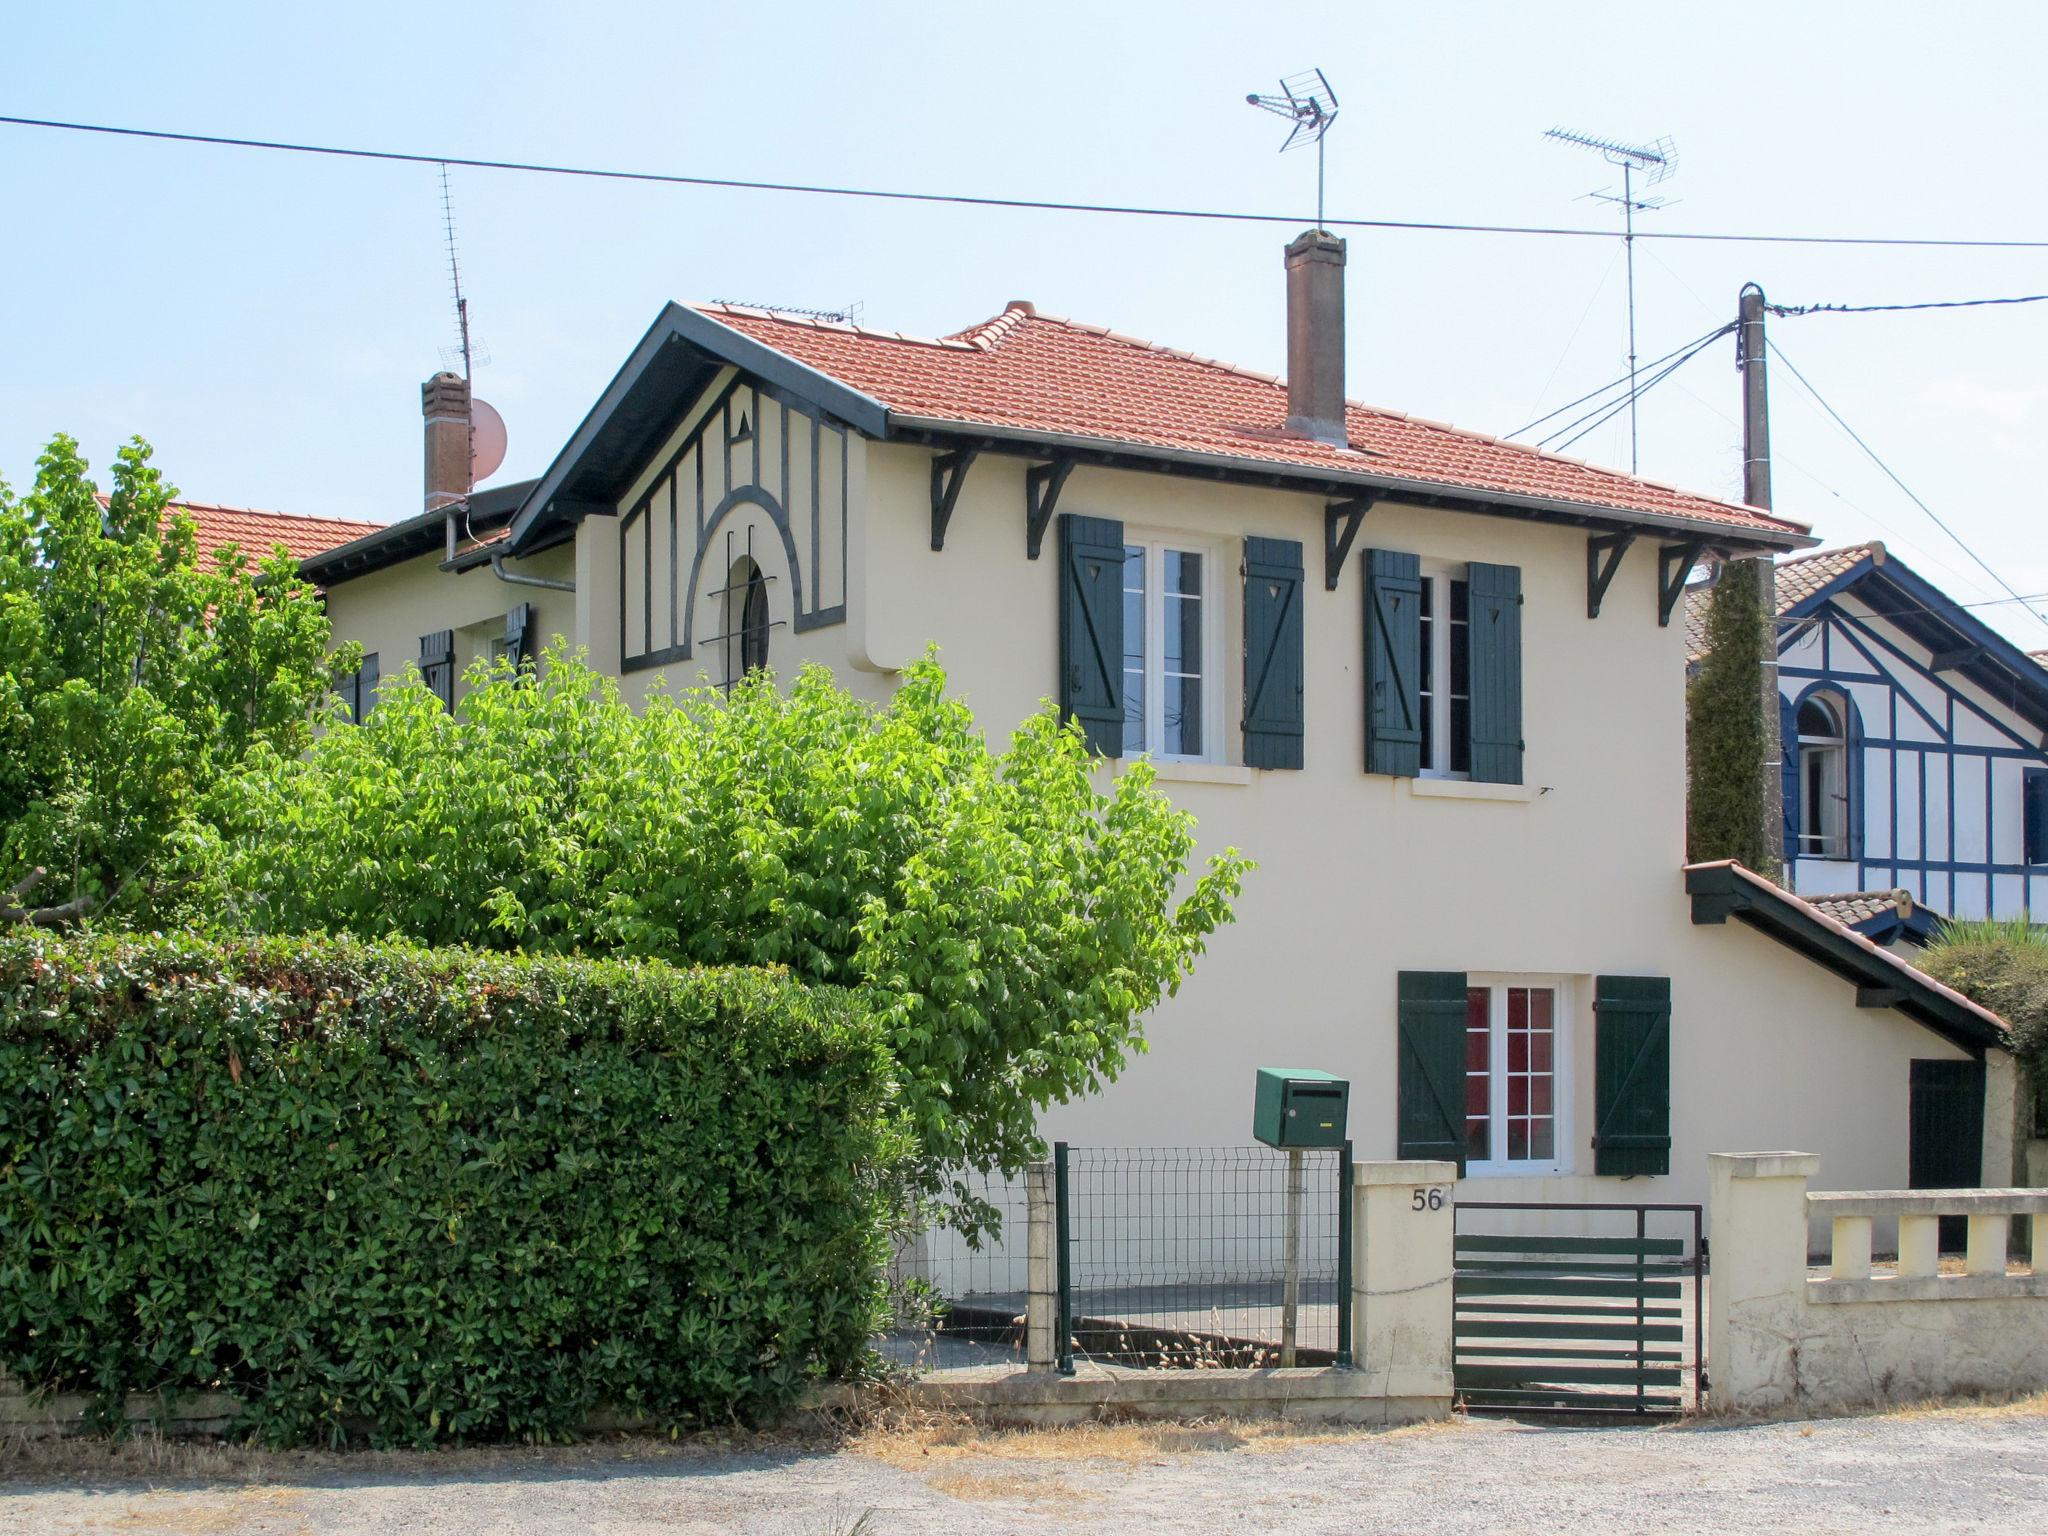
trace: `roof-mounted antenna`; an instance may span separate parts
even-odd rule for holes
[[[1339,103],[1323,72],[1319,68],[1281,79],[1278,95],[1247,94],[1246,102],[1292,121],[1293,127],[1281,147],[1281,153],[1300,144],[1314,143],[1317,151],[1317,229],[1321,231],[1324,219],[1324,138],[1337,117]]]
[[[491,359],[480,342],[473,345],[467,314],[467,302],[462,289],[452,208],[452,198],[448,165],[442,162],[439,167],[445,236],[459,339],[459,348],[442,350],[443,363],[451,369],[459,360],[464,380],[471,380],[474,365],[487,365]]]
[[[1636,211],[1648,211],[1668,205],[1664,197],[1639,198],[1634,192],[1634,179],[1641,177],[1646,188],[1667,180],[1675,171],[1677,159],[1674,141],[1665,136],[1644,147],[1557,128],[1545,132],[1544,137],[1597,152],[1610,164],[1623,169],[1623,191],[1619,196],[1603,189],[1586,195],[1594,199],[1619,205],[1624,216],[1627,283],[1630,455],[1631,474],[1638,471],[1636,383],[1635,287],[1633,272],[1633,216]]]

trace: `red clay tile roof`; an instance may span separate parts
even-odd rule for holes
[[[1848,928],[1895,910],[1903,916],[1911,916],[1915,904],[1911,893],[1902,889],[1819,895],[1807,898],[1811,905]]]
[[[1870,541],[1859,545],[1812,551],[1777,559],[1774,582],[1777,614],[1782,615],[1869,557],[1882,564],[1887,554],[1881,541]],[[1686,594],[1686,617],[1688,662],[1697,661],[1706,654],[1706,616],[1712,589],[1705,585],[1689,588]]]
[[[1348,408],[1349,449],[1282,435],[1287,392],[1282,380],[1076,322],[1041,314],[1015,300],[996,317],[946,338],[923,338],[727,304],[694,304],[696,311],[875,400],[899,416],[941,423],[1095,439],[1112,445],[1409,480],[1480,493],[1494,492],[1692,520],[1770,534],[1802,534],[1801,524],[1478,434],[1352,402]]]
[[[253,559],[268,555],[274,545],[282,544],[292,558],[302,560],[383,528],[383,524],[180,501],[171,504],[172,508],[189,516],[196,525],[198,551],[206,556],[232,544]]]

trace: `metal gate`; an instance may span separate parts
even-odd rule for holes
[[[1454,1383],[1469,1410],[1620,1412],[1638,1415],[1675,1414],[1700,1404],[1705,1391],[1702,1206],[1668,1204],[1580,1204],[1460,1201],[1455,1217]]]

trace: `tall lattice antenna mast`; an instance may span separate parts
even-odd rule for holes
[[[1317,201],[1316,222],[1319,232],[1323,227],[1325,180],[1324,138],[1338,115],[1338,100],[1321,69],[1313,69],[1281,80],[1279,94],[1248,93],[1246,102],[1290,120],[1293,125],[1280,152],[1313,142],[1317,153]]]
[[[1589,193],[1588,197],[1618,205],[1624,215],[1627,291],[1630,462],[1631,474],[1638,471],[1638,429],[1635,390],[1637,367],[1635,278],[1633,266],[1633,216],[1636,211],[1648,211],[1668,205],[1665,197],[1639,197],[1633,188],[1638,177],[1646,188],[1660,184],[1675,172],[1677,161],[1675,146],[1669,137],[1663,137],[1644,147],[1556,128],[1546,131],[1544,137],[1592,151],[1623,171],[1623,191],[1618,195],[1606,190]]]
[[[471,380],[475,362],[489,362],[488,356],[476,357],[474,353],[467,312],[467,300],[463,293],[458,257],[448,165],[443,162],[439,167],[444,219],[444,228],[459,339],[459,350],[452,355],[444,349],[444,360],[451,364],[459,357],[464,380]]]

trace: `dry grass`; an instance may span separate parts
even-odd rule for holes
[[[997,1429],[964,1417],[930,1417],[924,1422],[879,1423],[847,1439],[847,1449],[901,1468],[921,1471],[935,1461],[988,1460],[1007,1462],[1093,1462],[1132,1465],[1218,1452],[1284,1452],[1304,1447],[1461,1432],[1467,1424],[1460,1418],[1387,1428],[1299,1424],[1278,1420],[1201,1420],[1183,1423],[1100,1421],[1059,1428]]]
[[[1965,1399],[1933,1400],[1872,1410],[1867,1416],[1890,1419],[1899,1418],[1912,1419],[1935,1418],[1982,1419],[2048,1417],[2048,1393],[1989,1395]]]
[[[931,1488],[954,1498],[974,1502],[1059,1502],[1064,1504],[1101,1497],[1095,1493],[1075,1488],[1056,1475],[1009,1473],[981,1473],[961,1471],[934,1475],[925,1479]]]

